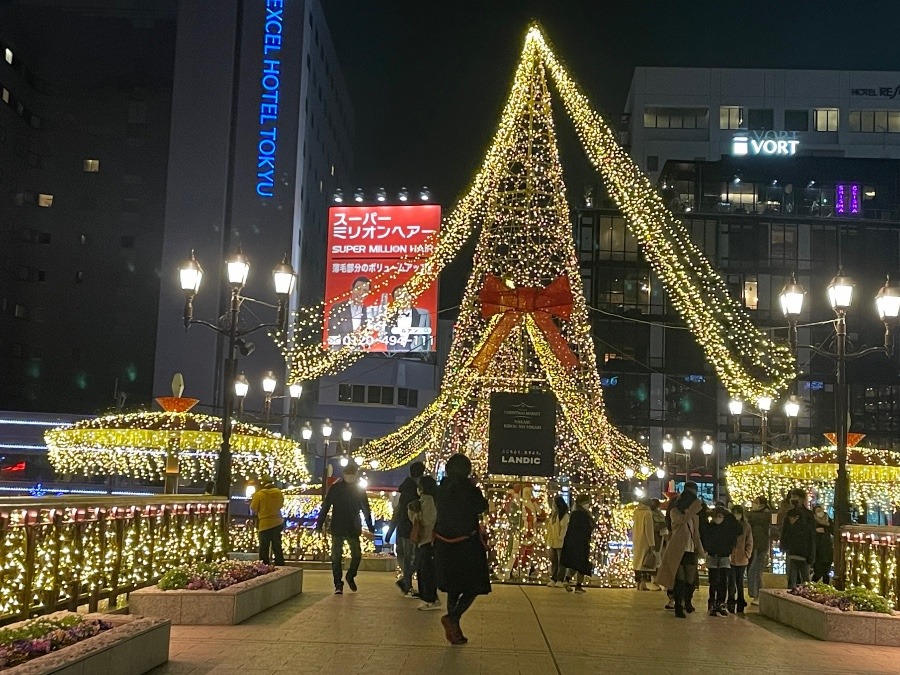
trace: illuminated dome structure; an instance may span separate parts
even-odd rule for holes
[[[814,495],[819,502],[832,505],[834,497],[834,485],[837,472],[836,446],[831,445],[775,453],[732,464],[725,471],[729,495],[737,503],[749,504],[757,495],[765,495],[773,505],[779,503],[790,489],[800,487]],[[850,504],[857,509],[870,510],[877,507],[883,512],[890,513],[900,505],[900,454],[889,450],[855,447],[863,438],[864,434],[848,434],[848,471],[850,478]],[[833,434],[825,434],[828,439],[833,441]]]
[[[222,440],[222,418],[188,412],[197,403],[196,399],[176,397],[161,397],[156,399],[163,412],[142,412],[104,416],[49,430],[45,434],[49,460],[57,472],[88,476],[115,475],[148,480],[164,480],[167,462],[177,458],[179,475],[196,483],[214,480],[216,462]],[[256,426],[237,421],[233,423],[231,441],[234,477],[252,480],[268,474],[280,481],[293,484],[305,483],[310,479],[300,445],[278,434]]]

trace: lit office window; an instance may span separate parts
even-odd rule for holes
[[[8,89],[4,88],[2,88],[2,98],[3,102],[8,104],[10,99],[10,93]]]
[[[720,106],[720,129],[739,129],[746,128],[744,118],[742,107],[730,106]]]
[[[48,208],[52,206],[53,202],[53,195],[47,194],[38,194],[38,206]]]
[[[7,63],[11,65],[13,62],[13,53],[9,48],[5,48],[5,59]]]
[[[839,117],[837,108],[822,108],[814,110],[814,118],[815,130],[821,132],[836,132],[838,129]]]
[[[875,133],[900,133],[900,111],[874,110],[850,110],[848,120],[848,126],[849,130],[854,132]]]
[[[99,172],[99,159],[85,159],[83,163],[83,168],[84,172],[88,172],[93,173]]]
[[[755,310],[758,309],[758,281],[754,279],[748,279],[744,281],[743,295],[744,304],[747,309]]]

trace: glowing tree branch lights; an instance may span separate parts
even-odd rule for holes
[[[740,304],[730,296],[724,282],[700,250],[693,245],[684,226],[673,216],[642,172],[615,140],[614,134],[567,73],[536,26],[527,32],[524,49],[497,134],[470,189],[447,217],[431,256],[422,260],[418,271],[405,285],[411,297],[419,296],[477,227],[491,223],[496,238],[510,226],[512,212],[535,221],[526,236],[533,252],[546,252],[553,235],[537,227],[550,214],[567,217],[554,141],[551,151],[545,139],[553,134],[549,119],[549,99],[544,82],[544,66],[553,79],[587,153],[640,243],[655,274],[661,279],[672,305],[682,316],[730,394],[749,401],[783,390],[795,374],[795,360],[787,346],[775,344],[754,326]],[[329,353],[321,348],[322,305],[300,312],[293,335],[276,337],[291,365],[294,379],[306,379],[338,371],[362,355],[351,347]],[[539,271],[560,270],[559,262],[531,256]],[[372,280],[375,291],[389,289],[394,277],[383,275]],[[535,177],[560,190],[547,192],[534,186]],[[511,279],[518,285],[534,274],[517,274]],[[525,118],[538,121],[534,129],[520,126]],[[387,306],[387,321],[398,309]],[[543,135],[545,141],[531,142]]]

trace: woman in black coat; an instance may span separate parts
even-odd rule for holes
[[[590,552],[591,538],[595,525],[593,519],[587,510],[587,505],[590,500],[590,494],[580,494],[576,499],[576,508],[571,512],[560,560],[561,565],[576,572],[576,583],[574,591],[580,593],[586,592],[582,585],[584,576],[590,576],[593,572],[593,567],[590,561]],[[566,590],[572,592],[572,587],[566,583]]]
[[[445,465],[446,474],[435,496],[437,518],[434,530],[434,555],[439,588],[448,593],[448,614],[440,618],[448,640],[453,644],[464,644],[467,640],[461,631],[459,623],[462,615],[472,604],[477,596],[491,592],[487,553],[481,539],[479,518],[488,508],[488,501],[469,478],[472,468],[471,461],[463,454],[454,454]]]
[[[816,505],[814,510],[815,526],[815,548],[816,552],[813,570],[812,581],[821,581],[826,584],[830,584],[833,559],[833,525],[822,505]]]

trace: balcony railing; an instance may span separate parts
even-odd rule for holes
[[[0,499],[0,624],[62,609],[76,610],[80,604],[95,612],[101,600],[108,599],[110,608],[116,605],[119,596],[137,588],[155,583],[168,569],[181,564],[210,561],[224,557],[227,502],[226,498],[207,496],[171,496],[78,498],[77,497],[41,498],[17,497]]]

